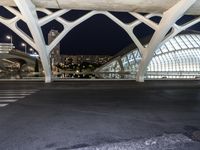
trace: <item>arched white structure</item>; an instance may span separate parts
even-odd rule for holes
[[[189,33],[185,34],[180,34],[170,39],[157,49],[154,53],[153,57],[150,62],[147,68],[147,71],[145,75],[145,79],[159,79],[163,78],[172,79],[191,79],[200,78],[200,34],[194,33]],[[116,78],[124,75],[128,78],[136,78],[136,74],[139,68],[138,64],[139,64],[142,58],[138,49],[134,49],[132,45],[126,49],[132,49],[127,52],[125,48],[126,54],[122,55],[120,59],[117,57],[109,62],[97,70],[103,75],[103,78],[108,78],[112,77]]]
[[[180,32],[193,25],[199,22],[200,18],[198,18],[182,26],[175,25],[176,21],[198,0],[181,0],[176,2],[172,7],[160,14],[148,14],[145,16],[135,12],[131,12],[129,13],[139,20],[137,20],[131,23],[124,23],[116,17],[110,13],[106,11],[92,11],[88,13],[80,18],[72,22],[70,22],[60,17],[61,16],[70,10],[62,9],[55,12],[51,12],[50,10],[43,8],[38,9],[35,5],[31,0],[14,0],[15,4],[19,8],[20,12],[13,8],[8,6],[4,7],[16,16],[11,19],[0,18],[0,22],[2,23],[11,29],[30,45],[37,50],[40,56],[43,66],[45,74],[45,82],[51,82],[52,79],[51,74],[49,55],[52,50],[63,38],[68,32],[77,26],[91,17],[97,14],[102,14],[108,17],[126,31],[126,32],[137,46],[142,54],[142,59],[137,76],[137,81],[144,82],[144,74],[149,63],[152,57],[155,50],[165,41],[174,36]],[[44,39],[41,28],[44,25],[52,21],[52,20],[56,20],[63,25],[64,29],[50,45],[46,45]],[[150,42],[147,47],[143,46],[137,38],[133,32],[133,29],[141,23],[143,23],[147,25],[151,28],[155,30],[155,32]],[[33,38],[31,38],[17,27],[17,22],[20,20],[24,21],[28,26]],[[150,17],[158,16],[162,17],[161,22],[158,24],[150,20]],[[43,18],[39,19],[37,16],[36,11],[43,12],[48,15]],[[169,36],[165,36],[170,29],[170,28],[174,28],[173,29]]]

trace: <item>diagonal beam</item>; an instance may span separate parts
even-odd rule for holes
[[[62,9],[64,10],[60,10],[54,13],[52,13],[52,14],[42,18],[42,19],[39,20],[39,25],[42,26],[57,18],[68,12],[70,10]]]
[[[158,28],[158,24],[154,22],[149,19],[148,19],[140,14],[139,13],[131,12],[130,14],[134,16],[136,18],[142,22],[146,24],[150,27],[155,30]]]
[[[191,21],[187,23],[182,26],[179,26],[175,24],[173,27],[173,29],[171,33],[172,34],[170,34],[167,36],[166,37],[159,45],[159,48],[161,46],[169,40],[181,32],[187,29],[196,24],[200,22],[200,17],[199,17],[195,19],[194,19]]]
[[[140,82],[144,82],[144,75],[146,71],[147,67],[151,60],[153,56],[155,51],[159,46],[159,45],[165,38],[165,36],[167,33],[173,26],[176,22],[196,1],[197,0],[189,0],[191,1],[185,0],[180,0],[179,2],[169,9],[163,13],[163,17],[150,42],[148,46],[146,47],[142,57],[142,59],[140,63],[138,72],[136,78],[136,80]]]
[[[18,21],[21,19],[17,16],[15,16],[15,17],[11,19],[7,19],[0,17],[0,22],[6,26],[14,32],[19,36],[30,45],[35,49],[36,49],[35,44],[33,40],[34,39],[32,39],[23,31],[19,28],[18,28],[16,24],[17,24],[17,20]]]
[[[43,67],[45,74],[45,82],[47,83],[51,82],[51,72],[49,55],[47,51],[47,49],[43,35],[42,31],[40,27],[39,22],[37,15],[35,6],[32,2],[31,0],[14,0],[20,11],[22,15],[28,26],[33,38],[36,45],[36,48],[39,53]]]

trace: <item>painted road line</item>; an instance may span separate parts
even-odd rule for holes
[[[16,96],[14,95],[19,96],[24,96],[31,95],[31,93],[0,93],[0,96]]]
[[[0,94],[19,94],[17,93],[22,94],[33,94],[37,92],[13,92],[9,91],[11,92],[0,92]]]
[[[0,89],[0,91],[38,91],[38,89]]]
[[[18,99],[19,98],[20,99],[26,97],[24,96],[0,96],[0,99]]]
[[[6,99],[1,100],[0,98],[0,103],[6,102],[10,103],[8,102],[16,102],[18,100],[16,99],[10,99],[4,100]]]
[[[8,105],[10,104],[8,103],[13,103],[19,100],[20,99],[25,98],[27,96],[34,94],[34,93],[39,91],[40,90],[35,90],[35,89],[33,90],[0,90],[0,107],[4,107]]]
[[[39,91],[40,90],[0,90],[1,93],[6,92],[14,92],[27,93],[25,92],[30,93],[31,93]]]
[[[39,90],[0,90],[0,92],[12,91],[15,92],[13,91],[18,92],[35,92]]]
[[[4,107],[8,105],[9,104],[0,104],[0,107]]]

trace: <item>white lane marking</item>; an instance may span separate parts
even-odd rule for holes
[[[0,107],[4,107],[8,105],[9,104],[0,104]]]
[[[33,94],[39,91],[40,90],[34,89],[27,90],[21,89],[19,90],[0,90],[0,107],[4,107],[8,105],[10,104],[8,103],[13,103],[19,100],[20,99],[25,98],[25,97]]]
[[[27,90],[29,91],[25,90],[0,90],[0,92],[37,92],[39,90],[35,91],[37,90]]]
[[[28,93],[0,93],[0,96],[16,96],[14,95],[19,96],[23,96],[32,95]]]
[[[21,89],[19,90],[15,90],[9,89],[11,90],[0,90],[0,92],[10,91],[23,92],[35,92],[40,90],[31,89],[33,90],[29,90],[23,89],[25,90]]]
[[[15,98],[20,99],[26,97],[24,96],[0,96],[0,99],[17,99]]]
[[[32,91],[18,90],[19,91],[13,90],[6,90],[2,91],[0,90],[1,93],[8,92],[10,92],[19,93],[17,92],[22,93],[27,93],[38,92],[36,91]]]
[[[6,102],[10,103],[8,102],[16,102],[18,100],[16,99],[5,99],[1,100],[0,98],[0,103]]]
[[[22,92],[24,93],[20,92],[22,93],[18,92],[0,92],[0,95],[30,95],[36,93],[34,92],[29,93],[31,92]]]

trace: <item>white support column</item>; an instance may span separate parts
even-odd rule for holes
[[[197,1],[195,0],[181,0],[171,8],[164,12],[163,15],[162,19],[151,40],[148,46],[144,49],[142,59],[139,66],[139,70],[137,74],[136,80],[140,82],[144,82],[144,75],[148,66],[148,65],[152,58],[155,50],[160,46],[160,44],[164,39],[167,33],[173,26],[180,17]]]
[[[40,27],[39,22],[37,15],[35,5],[30,1],[32,0],[14,0],[20,11],[22,15],[22,16],[26,22],[33,37],[35,44],[40,56],[43,67],[45,74],[45,82],[47,83],[51,82],[51,71],[49,55],[45,42],[42,31]]]

